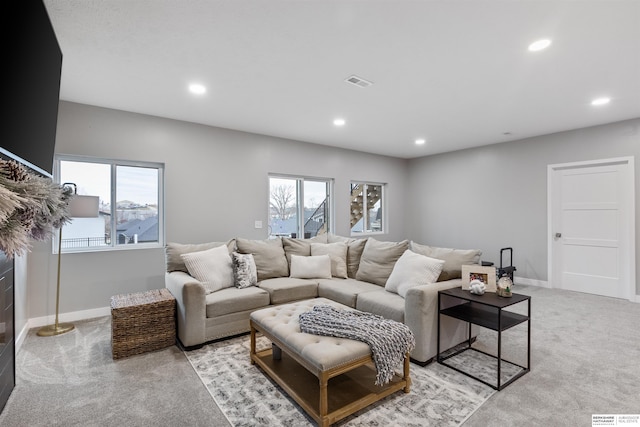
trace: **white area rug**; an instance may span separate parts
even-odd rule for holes
[[[185,352],[186,356],[216,402],[233,426],[314,426],[315,424],[296,403],[292,400],[256,366],[250,364],[249,351],[249,335],[209,344],[198,350]],[[398,392],[335,424],[341,426],[401,426],[405,427],[446,426],[459,426],[495,392],[492,388],[437,363],[432,363],[423,368],[411,363],[412,386],[409,394]],[[490,359],[480,360],[483,355],[473,351],[467,351],[456,357],[465,368],[477,373],[495,383],[496,365]],[[502,369],[505,378],[514,373],[513,367],[503,362]],[[258,350],[268,347],[271,343],[259,336],[257,343]]]

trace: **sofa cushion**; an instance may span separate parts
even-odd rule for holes
[[[181,257],[185,264],[190,275],[202,283],[208,293],[214,292],[234,285],[234,278],[231,258],[226,245],[219,246],[203,251],[182,254]]]
[[[355,279],[359,266],[361,257],[367,240],[366,238],[360,239],[349,238],[332,234],[328,234],[328,243],[343,242],[347,244],[347,274],[349,278]]]
[[[286,237],[282,239],[283,247],[290,267],[291,259],[291,255],[306,256],[311,256],[311,241],[307,240],[292,238],[288,238]]]
[[[285,277],[289,276],[289,269],[282,242],[282,239],[279,237],[275,239],[259,240],[252,240],[241,238],[236,238],[236,245],[239,253],[249,254],[253,254],[256,266],[258,281],[276,277]]]
[[[241,289],[230,287],[211,294],[206,296],[206,315],[208,318],[217,317],[233,313],[265,307],[270,304],[270,298],[268,292],[257,287],[252,287]]]
[[[410,250],[406,250],[396,263],[389,277],[385,286],[385,290],[395,293],[404,298],[409,288],[421,285],[424,285],[436,282],[442,270],[445,261],[418,254]]]
[[[331,260],[329,255],[309,256],[305,256],[291,255],[290,277],[295,278],[307,279],[318,278],[331,278]]]
[[[322,233],[308,239],[305,239],[308,241],[312,243],[328,243],[328,234],[326,233]]]
[[[319,243],[311,243],[311,256],[324,255],[329,255],[331,262],[331,277],[346,278],[348,277],[347,270],[347,244],[344,242],[336,242],[334,243],[329,243],[325,244]]]
[[[359,294],[357,299],[356,306],[358,310],[364,311],[379,315],[389,319],[404,323],[405,300],[400,295],[386,291],[383,288],[376,291]]]
[[[384,242],[376,240],[372,238],[368,238],[361,258],[359,267],[355,279],[376,284],[381,286],[385,286],[387,280],[391,273],[396,262],[408,248],[409,244],[409,240],[404,240],[400,242]]]
[[[375,291],[380,289],[380,287],[371,283],[358,281],[354,279],[322,279],[318,280],[318,293],[319,297],[327,298],[355,309],[358,295],[367,292]]]
[[[288,302],[311,298],[316,298],[318,295],[318,284],[316,280],[303,279],[285,277],[281,278],[275,278],[264,280],[258,283],[259,288],[266,290],[269,294],[271,304],[280,304]]]
[[[411,250],[417,253],[433,258],[440,259],[445,261],[442,271],[437,281],[443,281],[460,278],[462,273],[462,265],[479,264],[482,251],[473,249],[468,250],[445,248],[436,247],[418,244],[412,241],[411,244]]]
[[[237,288],[244,288],[257,285],[257,271],[254,259],[252,254],[241,254],[233,251],[232,256],[234,283]]]
[[[181,256],[183,254],[202,251],[224,245],[228,247],[230,253],[235,249],[235,240],[233,239],[226,242],[213,242],[198,244],[183,244],[171,242],[166,244],[165,249],[166,272],[178,271],[182,271],[188,274],[188,270]]]
[[[308,256],[312,255],[311,252],[311,243],[323,244],[327,243],[327,234],[321,234],[309,239],[302,239],[292,238],[286,237],[282,238],[283,246],[287,259],[289,266],[291,261],[291,255]]]

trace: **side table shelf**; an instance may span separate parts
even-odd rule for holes
[[[477,380],[497,390],[501,390],[523,375],[530,371],[530,353],[531,331],[530,327],[531,307],[531,299],[528,295],[514,294],[509,298],[500,297],[493,293],[486,293],[482,295],[475,295],[459,288],[438,291],[438,313],[437,362]],[[448,363],[447,360],[469,350],[480,352],[497,360],[497,382],[493,384]],[[440,319],[443,315],[463,321],[468,323],[468,339],[465,347],[449,355],[444,356],[440,349]],[[527,365],[523,366],[502,359],[502,332],[525,322],[527,323]],[[498,332],[497,356],[472,347],[472,333],[471,328],[473,324]],[[501,383],[501,365],[503,361],[521,369],[504,383]],[[504,308],[526,301],[528,306],[527,315],[520,314],[504,310]]]

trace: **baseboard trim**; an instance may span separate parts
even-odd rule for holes
[[[15,354],[17,355],[22,346],[30,329],[44,326],[52,324],[55,322],[55,315],[46,316],[28,319],[25,325],[19,333],[17,334],[15,342]],[[92,309],[59,314],[59,322],[71,322],[83,320],[110,315],[110,307],[103,307]]]
[[[72,322],[110,315],[111,314],[109,306],[92,309],[59,314],[59,322]],[[28,329],[44,326],[55,323],[55,315],[46,316],[28,319]]]
[[[522,277],[514,276],[514,280],[516,287],[518,284],[527,285],[540,287],[547,288],[551,288],[551,287],[548,281],[539,280],[535,279],[524,278]]]
[[[27,320],[27,322],[18,334],[17,334],[15,342],[15,354],[17,355],[26,337],[29,330],[29,323]]]

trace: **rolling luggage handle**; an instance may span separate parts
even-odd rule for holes
[[[516,269],[513,265],[513,248],[508,247],[500,249],[500,266],[498,269],[498,278],[499,278],[507,274],[513,283],[514,272]],[[510,252],[510,265],[505,267],[503,265],[503,254],[506,250]]]

